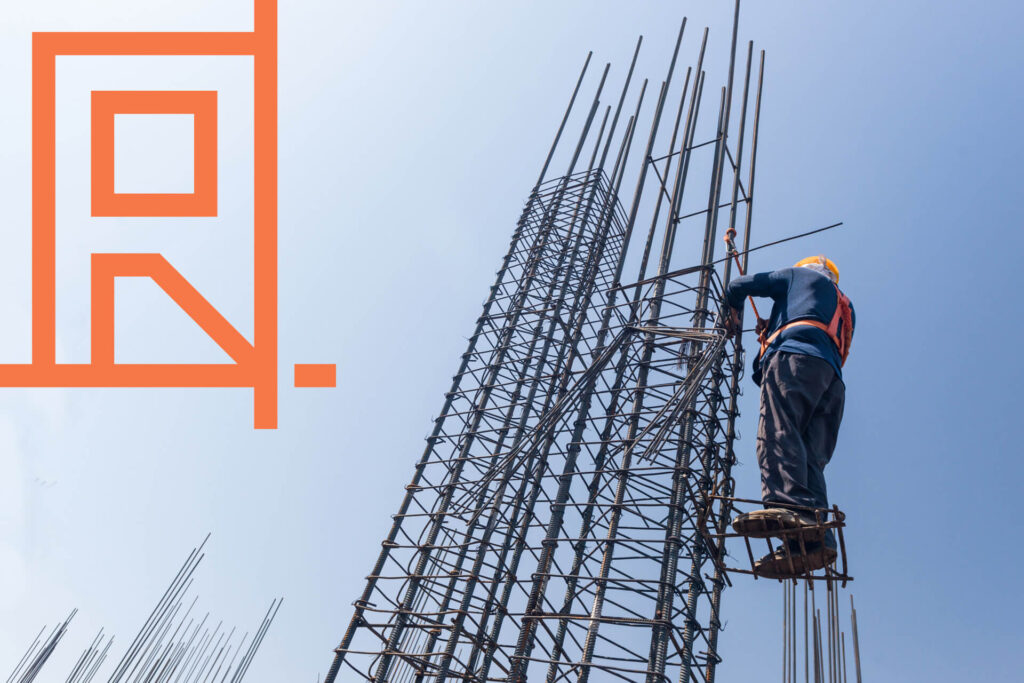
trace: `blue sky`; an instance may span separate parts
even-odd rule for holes
[[[272,596],[285,595],[285,604],[250,673],[251,681],[308,680],[326,668],[405,486],[588,49],[621,80],[637,35],[646,37],[639,74],[660,79],[681,16],[689,15],[688,64],[698,27],[711,26],[710,77],[722,78],[731,8],[714,2],[319,2],[296,0],[281,7],[280,109],[281,429],[255,433],[248,392],[230,390],[0,390],[0,580],[0,670],[16,661],[30,636],[77,605],[81,611],[51,676],[103,626],[127,641],[191,547],[214,532],[197,589],[202,603],[233,624],[256,624]],[[830,497],[849,514],[848,539],[867,680],[1018,680],[1024,601],[1014,579],[1022,559],[1017,499],[1024,471],[1017,443],[1021,362],[1015,347],[1022,331],[1016,288],[1022,242],[1017,206],[1024,54],[1019,31],[1024,12],[1016,3],[794,1],[747,2],[739,36],[768,51],[758,167],[755,244],[841,220],[845,228],[756,253],[750,266],[767,270],[822,251],[839,263],[844,288],[857,305],[859,328],[847,370],[847,412],[829,476]],[[4,206],[0,313],[10,322],[0,346],[3,362],[25,361],[29,337],[29,51],[31,30],[244,30],[250,27],[249,1],[46,1],[0,8],[0,87],[9,95],[0,117],[0,200]],[[76,220],[73,192],[67,206],[68,269],[61,277],[60,348],[71,357],[87,353],[87,316],[79,309],[85,272],[74,265],[74,249],[157,245],[188,265],[213,300],[246,330],[245,253],[230,249],[245,213],[212,223],[114,225]],[[725,594],[720,681],[730,683],[777,675],[781,597],[778,587],[741,581]],[[154,292],[126,289],[117,342],[129,358],[217,357]],[[755,495],[756,390],[748,381],[741,423],[739,490]],[[293,390],[286,380],[294,362],[337,362],[339,385],[336,390]],[[196,62],[164,79],[231,79],[237,64],[216,73]],[[69,185],[82,133],[67,129]],[[246,189],[227,182],[221,190],[243,207]],[[117,78],[150,77],[142,66],[127,65]],[[246,136],[233,128],[224,145]]]

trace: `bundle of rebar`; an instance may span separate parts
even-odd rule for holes
[[[90,683],[106,660],[108,653],[114,642],[114,636],[104,637],[104,632],[101,628],[97,635],[87,648],[82,653],[71,672],[64,683]]]
[[[848,683],[849,670],[846,643],[846,631],[842,629],[839,602],[840,582],[831,580],[824,583],[825,589],[826,612],[823,618],[815,597],[815,582],[810,580],[798,581],[783,581],[783,654],[782,683],[796,683],[801,680],[807,683]],[[853,661],[856,683],[862,682],[856,611],[850,594],[852,647],[851,656]],[[801,638],[800,615],[797,607],[799,587],[803,583],[802,632]]]
[[[199,597],[188,598],[196,570],[204,557],[203,549],[209,537],[191,552],[108,677],[108,683],[240,683],[244,678],[282,603],[280,598],[273,600],[262,621],[251,637],[248,632],[237,638],[235,628],[228,629],[221,620],[213,627],[209,612],[200,618],[192,613]],[[76,610],[44,640],[40,631],[6,683],[29,683],[35,679],[66,632]],[[113,636],[105,636],[102,629],[77,660],[64,683],[91,683],[107,659],[114,641]]]
[[[198,598],[193,598],[186,609],[187,594],[193,583],[193,576],[204,556],[205,541],[192,551],[118,663],[109,679],[109,683],[152,681],[171,681],[196,682],[208,680],[238,682],[243,678],[281,604],[281,599],[273,600],[263,620],[252,638],[246,633],[236,640],[236,628],[227,629],[222,620],[211,628],[209,612],[200,618],[192,613]]]
[[[77,613],[77,609],[71,612],[65,620],[57,625],[44,640],[42,636],[48,626],[44,625],[32,642],[8,678],[6,683],[30,683],[34,681],[66,633],[70,623]]]

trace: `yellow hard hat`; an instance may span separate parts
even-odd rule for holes
[[[812,265],[818,265],[823,266],[829,270],[832,273],[834,282],[839,282],[839,271],[834,262],[822,255],[818,255],[802,259],[797,262],[794,267],[802,267]]]

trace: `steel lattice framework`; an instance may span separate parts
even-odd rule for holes
[[[634,110],[617,134],[640,47],[639,43],[616,106],[600,106],[609,70],[605,67],[575,146],[560,148],[590,62],[588,57],[539,178],[527,202],[407,491],[325,680],[419,681],[713,681],[724,576],[721,537],[729,517],[736,401],[743,359],[739,339],[727,340],[720,324],[721,292],[731,275],[729,259],[715,253],[721,229],[739,226],[748,249],[764,56],[751,94],[753,46],[748,45],[741,97],[733,97],[737,36],[734,22],[727,82],[717,95],[717,122],[700,124],[706,106],[704,60],[709,31],[700,40],[696,62],[674,90],[673,77],[685,32],[685,19],[652,112],[643,114],[647,81],[639,87]],[[642,159],[630,164],[639,120],[651,119]],[[627,173],[636,184],[628,207],[619,199]],[[689,245],[694,265],[673,271],[672,264]],[[561,177],[545,178],[557,157],[568,163]],[[734,98],[740,103],[734,136],[728,135]],[[621,282],[627,265],[640,269],[631,285]],[[744,165],[744,138],[750,128],[749,161]],[[641,244],[627,257],[633,237]]]

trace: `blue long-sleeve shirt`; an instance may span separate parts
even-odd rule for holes
[[[802,319],[813,319],[829,325],[839,304],[836,289],[829,277],[810,269],[801,267],[783,269],[740,277],[730,282],[726,291],[727,302],[734,308],[742,309],[746,296],[769,297],[773,302],[769,323],[769,336],[785,324]],[[842,362],[837,348],[826,332],[813,326],[801,325],[784,330],[765,351],[753,360],[753,378],[760,385],[762,365],[771,354],[781,350],[821,358],[831,364],[838,376],[842,378]],[[852,321],[856,320],[851,302]]]

